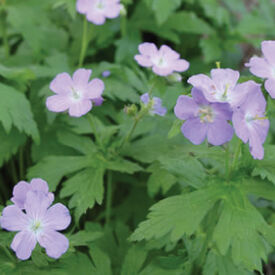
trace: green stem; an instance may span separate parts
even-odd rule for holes
[[[16,169],[15,164],[13,159],[11,159],[10,164],[11,168],[11,172],[12,176],[11,174],[14,183],[15,185],[18,181],[18,178]]]
[[[5,50],[5,57],[8,58],[10,54],[10,49],[8,41],[7,30],[7,23],[6,19],[7,15],[5,10],[4,9],[1,13],[1,18],[2,28],[1,26],[2,32],[3,43]],[[3,7],[5,4],[6,3],[2,3]]]
[[[86,54],[87,46],[87,21],[85,15],[84,17],[83,26],[82,41],[80,54],[79,59],[78,67],[82,67],[83,66],[83,62]]]
[[[228,179],[230,178],[231,174],[236,168],[239,157],[241,150],[242,142],[243,141],[239,140],[235,151],[233,159],[232,164],[229,171]]]
[[[89,122],[92,129],[93,133],[94,134],[96,143],[101,144],[101,139],[99,137],[97,130],[96,123],[94,119],[93,114],[92,116],[89,112],[87,115],[87,117]]]
[[[136,117],[134,121],[134,125],[133,123],[132,127],[128,133],[125,137],[120,146],[119,149],[123,148],[124,145],[129,141],[135,130],[140,119],[141,119],[140,117]]]
[[[229,144],[227,144],[227,146],[225,148],[225,155],[226,153],[225,160],[225,164],[226,178],[229,179],[230,168],[229,165],[230,157]]]
[[[121,37],[126,37],[127,35],[127,17],[125,16],[121,16],[121,27],[120,25],[121,29]]]
[[[107,173],[107,187],[106,204],[106,226],[109,225],[111,217],[112,203],[112,173],[113,172],[109,171]]]
[[[21,180],[24,179],[24,153],[23,148],[20,148],[19,153],[19,175]]]

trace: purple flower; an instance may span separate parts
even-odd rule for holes
[[[48,186],[47,182],[39,178],[36,178],[32,179],[30,183],[29,183],[25,181],[21,181],[14,186],[13,192],[13,196],[11,200],[16,206],[22,209],[24,209],[24,205],[26,200],[26,196],[29,191],[40,191],[44,193],[49,199],[51,203],[53,202],[54,198],[54,194],[50,192]]]
[[[161,45],[159,51],[154,43],[141,43],[138,48],[140,53],[139,55],[135,55],[135,59],[138,63],[140,65],[144,67],[152,67],[153,72],[161,76],[167,76],[171,74],[175,71],[178,72],[182,72],[186,71],[189,67],[189,62],[183,59],[180,59],[180,55],[169,47],[165,45]]]
[[[64,73],[58,74],[50,84],[50,88],[56,95],[51,96],[47,98],[46,105],[49,110],[53,112],[63,112],[68,110],[70,116],[79,117],[87,113],[92,109],[93,103],[97,105],[102,103],[103,99],[101,96],[103,92],[104,88],[104,84],[102,80],[96,78],[89,82],[92,70],[83,69],[79,69],[74,73],[72,79],[68,73]]]
[[[248,95],[246,100],[239,108],[234,111],[232,120],[235,131],[237,136],[245,143],[249,142],[250,150],[252,156],[256,159],[262,159],[264,156],[264,151],[263,144],[266,138],[268,132],[269,126],[269,120],[265,116],[266,102],[264,97],[261,91],[260,85],[254,82],[254,87]]]
[[[259,77],[268,79],[265,82],[265,88],[272,98],[275,98],[275,41],[263,41],[261,45],[262,53],[263,51],[263,56],[262,58],[258,57],[252,57],[249,62],[245,64],[249,69],[251,73]]]
[[[151,101],[150,97],[148,93],[144,93],[140,98],[144,105],[147,106],[149,105],[147,104],[152,104],[150,109],[149,112],[149,113],[153,115],[156,114],[160,116],[164,116],[166,114],[167,110],[166,108],[162,106],[162,101],[161,99],[157,97],[153,97]]]
[[[208,141],[213,145],[221,145],[231,140],[234,132],[232,127],[227,121],[231,119],[232,115],[232,112],[229,105],[225,103],[209,103],[206,99],[201,91],[193,87],[192,92],[192,98],[188,96],[183,95],[178,98],[176,105],[174,109],[175,114],[178,118],[182,120],[186,120],[183,124],[181,128],[182,134],[194,144],[198,145],[202,143],[207,136]]]
[[[102,77],[106,78],[110,76],[111,74],[112,73],[108,70],[102,72]]]
[[[239,78],[239,72],[229,69],[211,69],[211,78],[206,75],[202,74],[195,75],[189,78],[188,81],[194,87],[202,91],[206,99],[211,102],[229,103],[232,108],[239,107],[246,98],[248,93],[253,86],[253,81],[248,81],[240,84],[236,84]]]
[[[66,229],[69,225],[71,221],[71,217],[67,208],[60,203],[58,203],[50,207],[51,201],[45,193],[40,191],[29,191],[26,195],[26,200],[24,206],[25,212],[16,205],[7,206],[3,210],[0,220],[1,227],[9,231],[19,231],[14,238],[11,245],[11,249],[16,252],[16,256],[22,260],[28,260],[38,241],[38,243],[45,249],[48,256],[56,259],[66,252],[69,246],[69,242],[67,238],[57,231]]]
[[[118,17],[120,13],[121,8],[120,4],[120,0],[77,0],[76,8],[79,13],[87,15],[86,16],[87,20],[97,25],[101,25],[105,23],[106,19],[107,18],[111,18],[110,19]]]

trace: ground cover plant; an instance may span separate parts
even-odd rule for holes
[[[23,274],[172,275],[231,275],[274,274],[275,252],[275,139],[275,2],[268,0],[243,1],[235,0],[29,0],[0,0],[0,166],[0,275]]]

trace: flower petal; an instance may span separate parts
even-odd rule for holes
[[[188,70],[190,64],[189,63],[189,62],[183,59],[178,59],[180,60],[176,60],[173,64],[173,67],[175,71],[179,72],[183,72],[187,70]]]
[[[46,252],[49,257],[56,259],[60,258],[68,249],[69,247],[69,242],[67,238],[62,234],[53,230],[46,230],[46,231],[39,235],[38,237],[38,241],[40,245],[46,249]]]
[[[202,91],[206,99],[212,102],[217,100],[215,98],[212,93],[215,93],[217,89],[215,83],[207,76],[203,74],[197,74],[199,75],[195,75],[189,78],[187,82],[192,85],[199,90]]]
[[[103,81],[97,78],[95,78],[88,84],[87,91],[84,93],[85,97],[89,98],[90,99],[95,99],[100,98],[104,90],[105,86]]]
[[[218,119],[229,120],[233,119],[232,118],[232,109],[231,109],[229,104],[225,103],[212,103],[211,106],[214,110],[215,114]]]
[[[233,111],[232,121],[235,132],[238,137],[246,144],[249,138],[249,133],[245,120],[245,116],[244,112],[240,109]]]
[[[105,23],[106,20],[104,15],[102,13],[98,13],[93,10],[94,9],[89,9],[86,16],[87,20],[97,25],[101,25]]]
[[[49,111],[56,112],[62,112],[66,111],[69,107],[71,103],[71,101],[67,95],[54,95],[49,97],[48,97],[46,101],[46,107],[47,107]]]
[[[227,88],[226,87],[229,89],[234,89],[240,76],[239,72],[231,69],[212,69],[211,72],[211,76],[218,90],[223,91]]]
[[[195,115],[198,111],[198,106],[195,102],[193,98],[189,97],[190,96],[181,95],[177,100],[176,106],[174,108],[174,112],[177,117],[178,118],[182,120],[186,120],[186,119],[194,117]]]
[[[232,139],[234,132],[232,127],[226,120],[220,119],[216,119],[213,123],[209,123],[207,134],[207,136],[209,143],[213,145],[218,146],[230,141]]]
[[[266,80],[264,85],[265,87],[265,88],[270,95],[274,100],[275,96],[275,80],[274,78],[270,78]]]
[[[80,101],[73,102],[69,108],[69,115],[73,117],[80,117],[84,115],[89,112],[92,108],[92,104],[91,100],[87,99],[82,99],[84,100],[78,100]]]
[[[155,44],[154,43],[150,43],[146,42],[141,44],[138,46],[138,49],[141,54],[142,55],[152,57],[158,54],[158,50]]]
[[[163,76],[167,76],[173,73],[173,68],[172,66],[162,67],[161,67],[154,65],[152,70],[154,70],[152,71],[158,75]]]
[[[137,62],[140,66],[146,67],[150,67],[154,65],[153,64],[150,58],[150,57],[142,55],[135,55],[135,57],[134,57]]]
[[[21,181],[15,185],[13,189],[13,196],[11,199],[12,202],[17,206],[22,209],[24,208],[24,205],[26,197],[27,192],[30,191],[31,187],[30,184],[25,181]]]
[[[119,3],[109,3],[111,4],[107,4],[104,11],[104,15],[108,18],[110,18],[110,19],[118,17],[120,14],[120,10],[121,8]]]
[[[52,202],[51,198],[48,195],[43,192],[35,191],[29,191],[26,196],[25,209],[28,216],[29,217],[35,219],[39,218],[40,219],[44,217],[48,207],[49,207]]]
[[[78,12],[83,14],[87,12],[89,8],[89,1],[91,0],[77,0],[76,7],[76,8]]]
[[[249,93],[254,90],[257,90],[259,86],[260,85],[251,80],[238,84],[237,84],[228,97],[229,97],[229,102],[233,109],[234,108],[241,106],[245,101],[246,100]]]
[[[267,78],[272,77],[272,68],[270,64],[266,61],[266,59],[258,57],[252,57],[249,62],[245,64],[247,68],[248,66],[250,71],[250,72],[255,75],[262,78]]]
[[[263,41],[261,45],[262,51],[264,56],[267,60],[270,65],[275,65],[275,41]]]
[[[88,69],[79,69],[74,72],[72,79],[74,83],[74,86],[80,89],[81,89],[85,88],[88,84],[90,77],[92,73],[92,70]]]
[[[16,252],[16,256],[21,260],[26,260],[30,258],[32,252],[35,247],[37,242],[34,234],[33,234],[29,231],[25,230],[27,231],[22,231],[16,234],[12,242],[11,246],[12,250]]]
[[[191,118],[193,119],[189,119],[182,125],[181,130],[185,137],[190,140],[193,144],[197,145],[201,144],[204,140],[206,136],[208,126],[207,123],[201,123],[199,118]]]
[[[71,93],[71,89],[73,86],[73,82],[69,74],[67,73],[60,73],[54,78],[50,84],[50,88],[54,93],[62,95],[66,95]]]
[[[10,206],[5,207],[2,212],[2,215],[0,219],[0,223],[2,228],[9,231],[20,231],[25,229],[28,224],[28,219],[26,215],[26,214],[23,213],[20,208],[14,205],[10,205]]]
[[[170,61],[168,60],[173,60],[173,61],[180,58],[180,56],[176,51],[172,50],[169,46],[165,45],[162,45],[160,48],[159,52],[168,63]]]
[[[48,209],[48,210],[43,221],[44,225],[48,228],[55,230],[62,230],[66,229],[69,225],[71,221],[71,217],[68,208],[63,205],[64,204],[58,203]]]

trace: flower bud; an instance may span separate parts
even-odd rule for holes
[[[122,16],[126,16],[127,15],[127,11],[124,5],[122,4],[120,4],[120,15]]]
[[[136,105],[134,104],[127,106],[124,107],[124,111],[127,115],[131,116],[135,116],[137,113],[138,109]]]
[[[171,75],[167,76],[168,81],[175,83],[176,82],[181,82],[182,80],[182,76],[178,73],[172,73],[174,74],[169,74]]]

